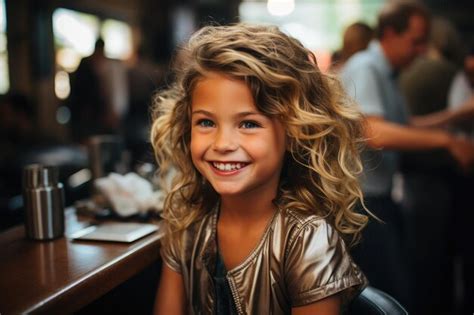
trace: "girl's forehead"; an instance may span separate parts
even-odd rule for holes
[[[233,82],[238,84],[247,86],[245,79],[236,77],[224,72],[214,71],[205,71],[196,77],[196,82],[194,85],[194,90],[198,84],[205,82],[229,82],[227,83]]]
[[[219,107],[223,109],[232,110],[245,108],[254,110],[254,111],[258,110],[256,106],[252,93],[246,82],[229,77],[222,74],[213,72],[201,77],[196,83],[191,94],[191,106],[193,109],[206,107],[209,108],[215,108]]]

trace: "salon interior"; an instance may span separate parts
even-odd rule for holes
[[[149,140],[154,94],[172,84],[174,79],[170,71],[175,61],[174,52],[199,28],[206,25],[224,25],[239,22],[275,24],[314,52],[320,71],[330,72],[340,52],[344,30],[353,22],[361,21],[374,28],[377,22],[377,15],[387,0],[135,0],[0,0],[0,314],[38,313],[43,314],[151,314],[161,270],[160,249],[161,223],[160,215],[165,196],[155,172],[158,166]],[[423,288],[419,298],[433,307],[426,314],[461,314],[463,301],[474,299],[460,283],[464,281],[474,283],[462,270],[455,243],[450,238],[446,270],[432,270],[429,278],[442,288]],[[432,15],[447,21],[460,39],[450,42],[461,50],[474,42],[474,1],[425,0],[424,4]],[[112,236],[95,235],[88,239],[87,228],[104,222],[137,223],[136,229],[130,233],[109,231]],[[448,306],[442,303],[431,290],[438,290],[450,301]],[[425,166],[438,170],[436,153]],[[48,211],[48,218],[38,218],[32,211]],[[37,193],[39,181],[43,190],[47,186],[46,192]],[[418,162],[408,163],[408,171]],[[128,236],[132,239],[112,239]],[[421,283],[424,277],[413,281]],[[424,230],[435,229],[427,225]]]

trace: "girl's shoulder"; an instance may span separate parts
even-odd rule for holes
[[[281,229],[287,237],[287,245],[291,246],[294,242],[296,240],[300,238],[307,238],[324,239],[328,242],[332,243],[340,238],[338,233],[324,217],[317,214],[306,211],[294,209],[285,209],[280,212]]]
[[[353,262],[343,240],[338,233],[325,218],[316,214],[295,210],[288,210],[282,213],[288,229],[287,243],[285,244],[283,266],[285,275],[286,287],[293,305],[305,305],[313,303],[331,295],[342,292],[343,303],[349,300],[366,285],[365,276]]]
[[[288,227],[293,227],[299,229],[306,227],[313,227],[317,228],[317,227],[329,225],[325,217],[311,212],[302,210],[294,209],[285,209],[280,211],[280,215],[285,223]]]

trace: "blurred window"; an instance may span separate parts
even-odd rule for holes
[[[6,19],[5,0],[0,0],[0,94],[6,94],[10,88],[8,62],[7,42],[6,25]]]
[[[105,42],[105,53],[107,57],[115,59],[119,59],[123,60],[127,59],[131,56],[132,50],[132,32],[130,26],[124,22],[119,21],[111,19],[107,19],[102,23],[101,28],[101,36]]]
[[[57,8],[53,14],[53,30],[55,42],[56,60],[55,91],[56,96],[61,99],[66,99],[70,93],[70,84],[69,75],[77,69],[82,58],[90,55],[93,53],[96,40],[100,37],[105,41],[105,53],[107,57],[114,59],[119,59],[124,60],[130,57],[132,50],[132,33],[131,28],[127,23],[112,19],[101,20],[98,16],[62,8]]]
[[[250,0],[243,0],[240,5],[239,10],[240,19],[242,22],[271,24],[279,26],[286,33],[298,39],[308,48],[315,52],[318,58],[318,63],[322,70],[327,68],[330,54],[342,46],[342,33],[348,25],[357,21],[363,21],[370,25],[375,25],[377,15],[385,0],[301,0],[297,1],[289,0],[270,0],[266,1]]]

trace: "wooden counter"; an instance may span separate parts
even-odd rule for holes
[[[34,241],[26,238],[23,226],[14,227],[0,234],[0,315],[28,313],[64,314],[73,312],[90,303],[136,274],[159,259],[159,240],[161,235],[159,231],[141,239],[129,244],[106,242],[82,241],[74,241],[67,236],[90,224],[89,220],[77,217],[73,209],[67,209],[66,214],[66,236],[50,241]]]

